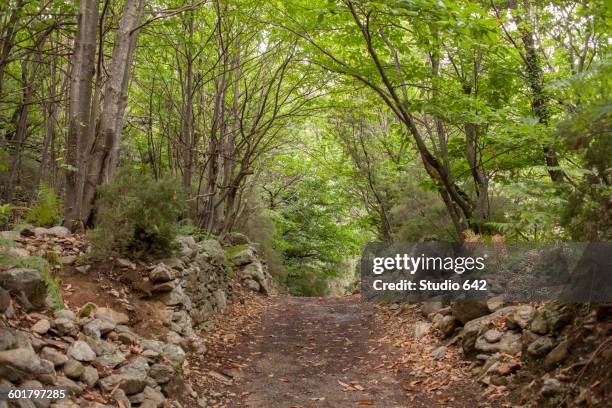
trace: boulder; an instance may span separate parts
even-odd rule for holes
[[[442,317],[442,318],[435,322],[434,327],[442,332],[445,337],[451,336],[454,332],[456,328],[460,326],[460,322],[452,315],[446,315]]]
[[[261,286],[255,281],[252,279],[248,278],[244,280],[243,279],[243,284],[249,289],[255,292],[260,292],[261,288]]]
[[[0,286],[10,292],[16,294],[23,293],[31,305],[35,308],[43,308],[45,305],[45,301],[47,294],[46,284],[38,271],[34,269],[20,268],[14,268],[0,272]]]
[[[54,318],[57,319],[63,319],[72,320],[72,321],[76,320],[76,314],[72,311],[69,309],[60,309],[55,311],[54,312]]]
[[[197,260],[201,265],[203,261],[208,262],[214,265],[219,266],[223,265],[225,261],[225,253],[220,243],[216,240],[203,240],[198,245],[198,254],[196,257],[196,262]]]
[[[486,341],[490,343],[495,343],[499,341],[502,337],[504,333],[501,331],[497,329],[490,329],[485,332],[483,336]]]
[[[123,354],[118,352],[114,352],[116,353],[102,355],[96,358],[96,363],[106,368],[113,369],[126,361],[126,359]]]
[[[107,392],[112,391],[118,384],[118,388],[122,389],[127,395],[130,395],[142,392],[146,385],[147,385],[146,374],[137,372],[132,372],[116,374],[113,374],[104,378],[99,381],[101,388]]]
[[[70,232],[68,228],[61,226],[55,226],[46,230],[46,234],[54,236],[58,238],[65,238],[69,236],[70,236]]]
[[[89,345],[89,344],[83,341],[79,340],[71,344],[71,345],[68,349],[67,354],[76,360],[81,361],[90,362],[95,360],[96,354]]]
[[[229,232],[224,235],[221,239],[221,244],[226,247],[241,245],[246,245],[250,244],[249,237],[244,234],[237,232]]]
[[[526,328],[533,317],[535,310],[532,306],[528,305],[520,305],[522,306],[517,306],[515,311],[507,316],[506,323],[507,327],[511,329],[515,329],[519,328],[524,329]]]
[[[217,289],[213,294],[214,299],[217,306],[217,310],[223,312],[227,307],[227,300],[226,295],[224,291],[220,289]]]
[[[31,348],[18,348],[9,350],[0,351],[0,376],[12,381],[25,379],[29,377],[44,374],[56,374],[52,362],[45,360],[41,360]]]
[[[113,330],[116,326],[116,322],[105,318],[96,318],[83,326],[83,333],[87,335],[96,339],[100,339],[102,335],[106,334]]]
[[[544,363],[547,368],[554,368],[558,364],[564,361],[568,357],[569,353],[568,346],[568,342],[564,340],[561,342],[547,354],[544,360]]]
[[[40,319],[39,321],[34,324],[31,328],[31,330],[35,333],[42,335],[48,332],[51,327],[50,322],[46,319]]]
[[[180,346],[172,344],[167,344],[163,349],[162,355],[171,363],[177,366],[181,366],[184,361],[186,356],[184,351]]]
[[[171,380],[174,374],[174,369],[168,365],[162,364],[153,364],[150,369],[149,376],[155,380],[157,384],[162,384],[166,383]]]
[[[161,283],[170,281],[178,277],[178,271],[175,270],[163,263],[158,263],[149,273],[149,278],[152,283]]]
[[[468,354],[473,351],[476,340],[479,335],[489,329],[493,322],[498,320],[501,318],[505,318],[515,312],[517,308],[516,306],[509,306],[499,309],[495,312],[470,321],[466,323],[463,329],[463,333],[462,346],[464,353]]]
[[[176,238],[179,245],[181,255],[185,257],[190,258],[196,253],[197,249],[197,244],[193,236],[180,236]]]
[[[84,367],[82,363],[73,359],[69,359],[64,365],[63,368],[64,374],[68,377],[72,379],[76,379],[80,378],[84,371]]]
[[[53,348],[49,347],[45,347],[41,350],[40,357],[53,363],[55,367],[60,366],[67,362],[68,358],[62,353]]]
[[[53,324],[53,328],[62,336],[69,335],[74,332],[77,328],[74,320],[63,318],[59,318],[54,320]]]
[[[4,351],[5,350],[14,348],[16,345],[17,341],[11,329],[1,328],[0,329],[0,351]]]
[[[546,336],[542,336],[537,339],[528,345],[527,352],[532,356],[537,358],[542,357],[552,350],[555,344],[552,338]]]
[[[493,343],[488,342],[483,335],[477,338],[474,347],[477,351],[485,353],[504,353],[514,355],[521,351],[521,334],[510,332],[505,332],[499,339],[499,340]]]
[[[416,323],[414,328],[413,331],[413,336],[418,339],[426,335],[429,331],[432,326],[432,324],[428,322],[419,322],[417,323]]]
[[[100,318],[110,320],[116,323],[116,324],[120,324],[124,325],[129,323],[129,316],[122,312],[117,311],[111,308],[101,307],[102,308],[97,308],[94,315],[96,318]]]
[[[459,301],[453,303],[451,307],[452,313],[463,325],[470,321],[486,315],[490,313],[486,302],[474,301]]]
[[[233,253],[229,256],[231,263],[237,266],[241,266],[252,263],[257,261],[257,259],[254,250],[250,247],[246,248]]]
[[[553,397],[564,392],[566,390],[563,386],[560,381],[554,378],[547,378],[543,380],[543,385],[541,389],[540,394],[544,397],[548,398]]]
[[[4,313],[7,310],[11,303],[11,298],[10,293],[6,290],[4,288],[0,287],[0,313]]]
[[[99,375],[97,370],[93,367],[89,366],[85,366],[83,372],[81,376],[81,380],[86,383],[89,387],[93,387],[98,381],[99,379]]]

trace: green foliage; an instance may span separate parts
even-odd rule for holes
[[[62,205],[54,191],[45,184],[41,184],[38,191],[37,197],[31,209],[27,215],[25,220],[30,223],[40,227],[49,227],[57,224],[61,221],[62,213]]]
[[[51,265],[44,257],[32,256],[14,256],[9,252],[13,244],[13,240],[3,239],[0,242],[0,265],[10,265],[19,267],[35,269],[40,273],[44,280],[46,285],[48,294],[54,310],[64,309],[59,278],[53,275],[51,271]]]
[[[112,184],[104,186],[99,192],[100,211],[97,217],[96,228],[89,233],[94,249],[93,256],[97,258],[118,255],[145,258],[149,256],[167,256],[174,248],[174,241],[179,231],[178,221],[184,210],[184,198],[178,182],[170,178],[156,180],[149,176],[123,173]]]

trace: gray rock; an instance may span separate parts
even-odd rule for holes
[[[174,375],[174,369],[168,365],[162,364],[153,364],[150,369],[149,376],[155,380],[157,384],[162,384],[166,383],[171,380]]]
[[[44,347],[42,350],[40,355],[43,359],[51,361],[55,367],[62,365],[68,361],[68,357],[67,357],[62,353],[53,348],[49,347]]]
[[[531,343],[527,348],[527,352],[532,356],[538,358],[536,357],[541,357],[545,355],[552,350],[555,344],[552,338],[543,336],[536,340]]]
[[[117,384],[128,395],[130,395],[142,392],[147,384],[146,377],[144,373],[131,372],[127,373],[113,374],[102,379],[99,382],[102,389],[108,392],[114,389]]]
[[[489,327],[491,323],[501,318],[509,316],[516,311],[516,306],[509,306],[500,309],[493,313],[470,321],[466,323],[463,329],[463,337],[461,343],[464,353],[467,354],[471,353],[474,349],[475,344],[477,337]]]
[[[234,265],[238,266],[242,266],[251,263],[256,262],[257,260],[255,253],[251,247],[248,247],[244,249],[236,252],[230,255],[230,260]]]
[[[161,354],[163,350],[164,344],[163,342],[155,340],[149,339],[144,339],[146,340],[142,340],[141,345],[144,351],[145,350],[151,350]]]
[[[504,295],[500,295],[487,299],[487,301],[486,302],[490,312],[494,312],[502,308],[504,304]]]
[[[425,336],[429,331],[432,326],[432,324],[428,322],[420,322],[416,323],[414,328],[413,331],[413,336],[418,339],[419,338]]]
[[[14,335],[12,330],[4,328],[0,328],[0,351],[2,351],[10,349],[15,347],[17,343],[17,340]]]
[[[460,301],[454,302],[451,306],[452,314],[464,325],[470,321],[486,315],[490,313],[486,302],[472,301]]]
[[[34,324],[31,328],[32,331],[41,335],[47,333],[47,332],[51,327],[50,322],[46,319],[40,319],[39,321]]]
[[[96,360],[97,363],[104,367],[113,369],[126,361],[126,359],[123,354],[119,353],[120,352],[116,352],[112,354],[107,354],[97,357]]]
[[[113,343],[104,340],[96,339],[92,337],[87,336],[83,336],[83,339],[89,346],[94,352],[96,356],[99,356],[107,354],[112,354],[117,350],[117,346]]]
[[[196,253],[197,249],[197,244],[195,240],[192,236],[178,236],[176,240],[179,244],[181,254],[186,257],[192,257]]]
[[[109,320],[118,324],[125,325],[129,323],[129,316],[122,312],[117,311],[111,308],[104,307],[100,307],[95,310],[95,317],[97,318]]]
[[[96,357],[96,353],[92,349],[86,342],[79,340],[71,344],[68,350],[67,354],[76,360],[89,362],[94,361]]]
[[[64,336],[69,335],[75,331],[77,327],[74,321],[70,319],[64,318],[59,318],[53,321],[53,327],[60,335]]]
[[[511,329],[515,329],[519,328],[524,329],[526,328],[533,317],[535,310],[532,306],[528,305],[522,305],[515,308],[515,311],[507,316],[506,325]]]
[[[129,269],[136,270],[136,264],[133,262],[127,259],[123,258],[118,258],[117,257],[116,262],[120,267]]]
[[[65,238],[69,236],[70,236],[70,232],[66,227],[60,226],[54,226],[54,227],[47,229],[46,234],[54,236],[58,238]]]
[[[443,358],[444,357],[447,350],[447,347],[445,346],[440,346],[432,351],[431,354],[432,358],[435,360],[439,360]]]
[[[568,342],[565,340],[561,342],[547,354],[544,360],[544,363],[547,368],[553,368],[558,364],[562,362],[568,357],[569,353],[568,346]]]
[[[146,386],[143,391],[144,397],[145,397],[145,401],[148,400],[153,401],[156,405],[156,407],[161,407],[164,403],[166,399],[162,393],[148,386]]]
[[[72,321],[76,320],[76,314],[72,311],[68,309],[59,309],[54,312],[54,318],[57,319],[65,319],[72,320]]]
[[[35,308],[41,308],[45,306],[45,301],[47,294],[46,284],[38,271],[34,269],[20,268],[14,268],[0,272],[0,286],[1,286],[8,291],[17,294],[22,293],[30,304]]]
[[[29,390],[38,389],[42,389],[44,386],[39,381],[33,380],[29,380],[21,383],[19,388]],[[27,401],[30,402],[37,408],[48,408],[51,403],[51,399],[33,398]]]
[[[144,400],[142,404],[141,404],[139,408],[157,408],[157,404],[155,401],[149,400]]]
[[[118,335],[118,340],[122,343],[128,345],[133,345],[138,343],[138,337],[136,334],[129,332],[119,332]]]
[[[170,281],[178,277],[177,271],[171,268],[163,263],[158,263],[149,273],[149,278],[152,283],[161,283]]]
[[[243,281],[244,285],[251,290],[257,293],[260,292],[261,288],[261,286],[255,280],[248,278]]]
[[[16,380],[23,379],[28,375],[51,374],[55,374],[54,368],[52,363],[46,360],[41,360],[31,348],[17,348],[0,352],[0,376],[12,381]]]
[[[553,397],[559,394],[564,392],[565,390],[563,386],[559,380],[552,378],[547,378],[543,380],[543,385],[541,389],[540,394],[544,397],[548,398]]]
[[[244,234],[237,232],[231,232],[224,235],[221,239],[221,243],[225,246],[230,246],[245,245],[250,244],[249,237]]]
[[[502,337],[503,336],[503,332],[499,330],[495,329],[490,329],[485,332],[483,336],[487,342],[492,343],[498,342]]]
[[[217,310],[222,312],[223,310],[224,312],[227,307],[227,300],[226,295],[224,291],[220,289],[219,289],[214,292],[213,296],[215,300],[217,306]]]
[[[185,359],[185,353],[181,347],[173,344],[169,344],[164,347],[162,355],[171,363],[178,366],[181,366]]]
[[[8,291],[1,287],[0,288],[0,313],[4,313],[9,307],[11,304],[11,299],[10,295]]]
[[[102,335],[106,334],[113,330],[116,326],[116,322],[108,319],[102,318],[96,318],[83,326],[83,333],[91,337],[96,339],[100,339]]]
[[[196,257],[196,261],[201,265],[203,260],[211,263],[211,264],[219,266],[223,265],[225,260],[225,253],[220,243],[216,240],[203,240],[198,245],[198,254]]]
[[[119,388],[115,390],[112,394],[112,395],[116,402],[120,403],[119,406],[121,406],[125,408],[131,408],[131,401],[127,396],[124,390],[123,390]]]
[[[69,393],[73,395],[78,396],[82,394],[84,389],[83,387],[72,380],[66,377],[57,377],[55,385],[56,387],[66,389]]]
[[[148,362],[144,357],[137,357],[129,362],[129,363],[121,367],[119,371],[122,373],[135,373],[139,374],[147,375],[150,369]]]
[[[72,379],[76,379],[80,378],[84,371],[84,365],[74,359],[70,359],[64,364],[63,368],[64,374],[68,377]]]
[[[529,330],[535,333],[543,335],[547,334],[549,330],[547,321],[543,313],[537,311],[533,317],[528,326]]]
[[[481,352],[488,353],[504,353],[514,355],[520,352],[522,347],[521,344],[521,334],[510,332],[505,332],[498,341],[494,343],[490,343],[482,336],[477,338],[475,345],[475,349]]]
[[[427,301],[423,303],[421,310],[422,316],[427,317],[433,313],[437,313],[444,308],[444,303],[442,297],[435,297],[437,298],[432,298]]]
[[[81,380],[86,383],[89,387],[92,387],[98,382],[99,378],[99,374],[97,370],[93,367],[89,366],[85,366],[83,372],[81,376]]]
[[[457,327],[459,327],[460,323],[454,316],[450,315],[444,316],[434,324],[434,328],[435,328],[441,331],[445,337],[451,336],[454,332]]]

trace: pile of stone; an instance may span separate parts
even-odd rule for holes
[[[228,258],[230,263],[237,271],[237,275],[243,285],[255,292],[261,293],[267,296],[271,289],[272,279],[264,266],[257,257],[257,252],[256,248],[248,239],[245,235],[238,233],[232,233],[225,236],[222,241],[226,246],[230,254]]]
[[[124,407],[143,407],[147,408],[179,406],[167,401],[167,395],[175,395],[177,389],[183,388],[182,371],[185,353],[180,346],[155,340],[143,339],[129,328],[127,315],[107,308],[82,308],[92,314],[84,316],[67,309],[58,310],[52,316],[36,313],[27,316],[34,322],[27,330],[22,326],[20,330],[10,327],[10,321],[4,316],[0,322],[0,391],[7,391],[13,388],[31,389],[56,388],[67,390],[71,397],[57,401],[57,407],[98,407],[115,406],[119,400]],[[27,406],[48,407],[53,400],[40,399]]]
[[[570,350],[567,330],[575,315],[573,306],[554,302],[543,304],[538,307],[527,304],[505,306],[502,297],[497,297],[485,302],[474,301],[458,302],[448,305],[439,297],[423,304],[421,311],[432,323],[423,323],[419,330],[419,336],[431,330],[446,338],[452,337],[451,343],[458,342],[467,358],[474,358],[473,371],[482,383],[494,386],[505,386],[509,381],[509,377],[525,364],[536,363],[550,372],[527,387],[532,397],[534,393],[543,398],[557,397],[566,391],[563,375],[553,375],[554,370],[569,357]]]

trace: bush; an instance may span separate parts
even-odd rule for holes
[[[145,258],[151,256],[165,256],[174,249],[174,242],[179,230],[178,220],[184,209],[184,197],[178,183],[172,179],[156,180],[149,176],[130,174],[122,174],[111,184],[102,187],[99,192],[99,211],[96,218],[96,228],[88,234],[92,242],[94,257],[121,256],[128,256],[136,258]]]
[[[62,207],[60,202],[54,191],[49,187],[43,184],[41,184],[34,204],[26,217],[26,221],[36,226],[43,227],[49,227],[60,223],[62,215]]]

